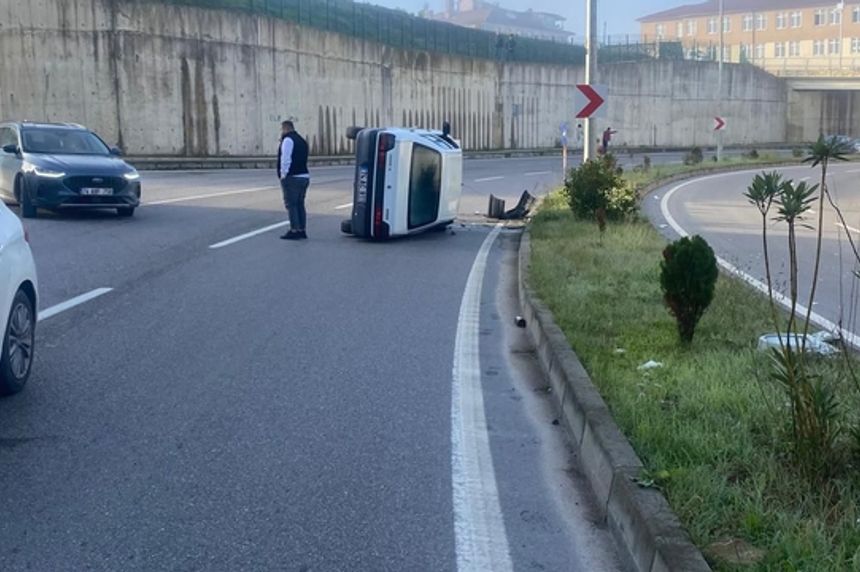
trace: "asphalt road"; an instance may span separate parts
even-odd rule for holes
[[[608,533],[596,521],[587,486],[580,480],[576,457],[557,425],[522,331],[515,328],[517,232],[468,222],[494,192],[513,201],[523,189],[545,192],[561,179],[556,160],[469,161],[465,174],[464,221],[455,231],[372,245],[339,234],[350,200],[350,168],[316,168],[309,197],[309,242],[291,243],[278,240],[285,214],[269,171],[144,173],[145,204],[130,221],[104,213],[45,215],[28,223],[41,281],[42,308],[56,312],[39,324],[36,370],[25,392],[0,402],[0,570],[434,570],[479,570],[482,557],[498,558],[495,569],[609,571],[621,568]],[[89,292],[93,298],[64,310],[66,302]]]
[[[758,212],[742,195],[758,170],[711,176],[680,185],[671,185],[656,192],[645,202],[646,210],[653,222],[674,239],[678,234],[671,221],[689,234],[700,234],[708,240],[718,255],[752,278],[764,282],[765,275],[761,233],[761,218]],[[850,248],[848,232],[860,247],[860,194],[858,190],[860,167],[856,162],[832,165],[828,185],[846,217],[847,229],[842,226],[832,208],[825,209],[821,270],[814,312],[834,324],[840,324],[848,334],[858,334],[858,301],[860,286],[854,272],[860,269]],[[818,222],[818,208],[817,204],[798,233],[799,261],[801,272],[801,302],[806,305],[810,291]],[[774,282],[778,292],[788,294],[788,264],[787,231],[786,225],[770,221],[769,246],[774,273]],[[820,169],[800,166],[778,169],[785,177],[814,184],[820,180]]]

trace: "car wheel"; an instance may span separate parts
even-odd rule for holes
[[[135,207],[122,207],[117,209],[117,213],[119,217],[129,218],[133,216],[135,211]]]
[[[29,296],[23,291],[19,290],[14,298],[2,344],[0,358],[0,395],[10,395],[20,392],[24,387],[30,375],[34,356],[36,317],[33,303]]]
[[[25,185],[23,178],[19,176],[16,180],[15,187],[18,200],[21,207],[21,213],[23,218],[37,218],[38,214],[37,207],[32,202],[32,198]]]
[[[353,231],[352,220],[343,220],[341,224],[341,229],[342,233],[352,235]]]

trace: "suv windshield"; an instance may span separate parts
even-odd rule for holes
[[[23,150],[28,153],[51,154],[87,155],[109,155],[109,149],[100,139],[91,132],[83,130],[40,128],[36,129],[26,129],[22,131]]]

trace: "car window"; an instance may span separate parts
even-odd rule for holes
[[[0,127],[0,147],[12,144],[18,145],[17,137],[15,131],[10,127]]]
[[[39,129],[27,129],[23,131],[23,150],[29,153],[52,154],[92,155],[109,155],[109,149],[100,139],[90,132],[82,130],[37,128]]]
[[[409,207],[408,220],[410,229],[433,223],[437,219],[440,200],[442,165],[442,157],[440,153],[422,145],[416,143],[413,148],[409,191]]]

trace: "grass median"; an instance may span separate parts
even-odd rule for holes
[[[672,506],[716,570],[860,570],[860,477],[856,468],[814,488],[793,468],[785,434],[788,413],[783,393],[767,378],[765,359],[754,348],[758,336],[772,330],[767,299],[737,280],[721,276],[713,304],[700,323],[693,346],[684,349],[678,342],[675,323],[663,305],[659,282],[659,263],[666,241],[645,221],[610,225],[602,239],[593,222],[575,220],[562,194],[552,195],[544,202],[531,227],[532,238],[531,283],[550,309],[649,471],[643,478],[662,488]],[[677,166],[646,174],[636,184],[685,171]],[[643,371],[637,368],[651,359],[663,364],[662,368]],[[860,399],[845,405],[860,410]]]

